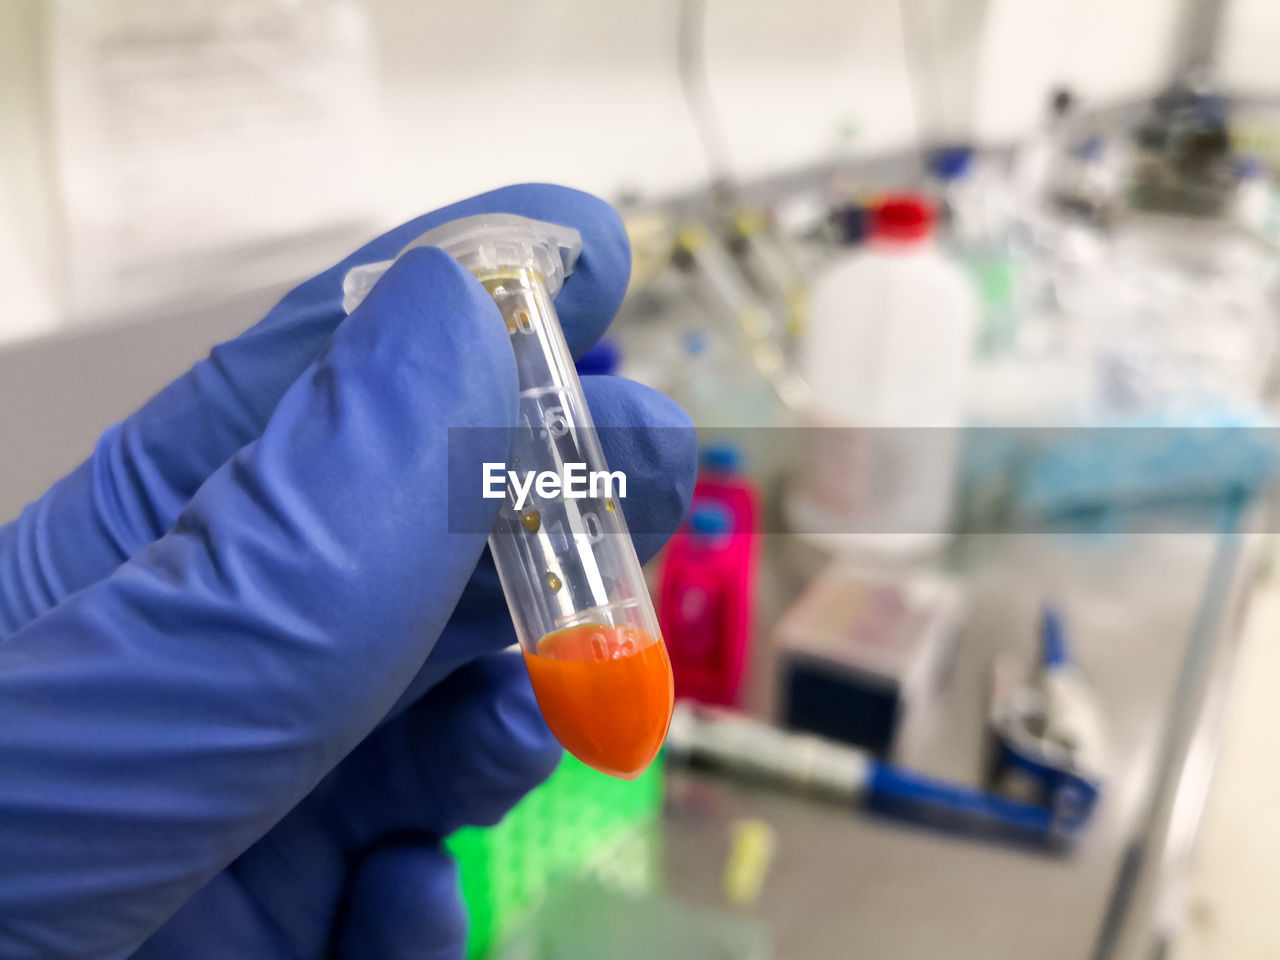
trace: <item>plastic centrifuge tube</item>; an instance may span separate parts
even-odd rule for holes
[[[532,488],[521,507],[511,485],[488,540],[541,711],[557,739],[580,760],[606,774],[627,779],[638,777],[656,756],[666,734],[673,709],[673,682],[670,664],[641,568],[614,491],[601,482],[583,499],[537,497]],[[404,248],[441,247],[477,277],[496,301],[510,336],[518,371],[519,404],[509,461],[520,473],[549,471],[562,475],[567,464],[583,464],[587,476],[603,477],[608,470],[552,300],[581,252],[581,236],[573,229],[511,215],[492,214],[464,218],[433,229]],[[355,268],[344,278],[344,306],[349,313],[390,265],[389,261]]]

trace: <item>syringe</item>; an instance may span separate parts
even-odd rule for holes
[[[656,755],[667,732],[673,706],[672,670],[642,572],[609,473],[553,303],[582,248],[577,230],[512,215],[494,214],[463,218],[435,228],[405,247],[438,246],[481,280],[501,310],[515,355],[519,390],[518,414],[507,465],[528,476],[549,472],[564,477],[567,465],[583,465],[579,473],[593,479],[583,499],[541,495],[527,487],[524,503],[510,484],[488,541],[542,713],[560,742],[577,757],[599,771],[629,780],[640,775]],[[350,313],[390,265],[389,261],[353,268],[344,279],[344,308]]]

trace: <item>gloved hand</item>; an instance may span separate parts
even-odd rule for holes
[[[560,753],[540,718],[519,657],[497,653],[514,635],[480,535],[448,529],[486,530],[499,502],[446,487],[447,427],[512,424],[516,405],[514,362],[497,309],[479,284],[439,250],[421,248],[400,259],[350,319],[341,317],[340,280],[351,264],[386,259],[431,226],[478,212],[509,212],[570,225],[583,233],[584,253],[556,301],[572,350],[584,352],[606,328],[626,289],[630,254],[616,214],[597,199],[563,188],[522,185],[477,197],[405,224],[293,291],[258,325],[224,345],[102,438],[91,458],[0,531],[0,957],[124,957],[162,958],[383,958],[460,957],[465,926],[451,869],[435,842],[460,824],[492,822],[552,769]],[[630,479],[623,511],[637,530],[675,530],[691,494],[696,448],[691,428],[604,432],[606,459]],[[670,401],[634,383],[584,377],[584,390],[599,426],[688,427],[687,417]],[[502,459],[507,451],[479,449],[502,431],[467,431],[476,458]],[[641,557],[653,554],[663,535],[636,535]]]

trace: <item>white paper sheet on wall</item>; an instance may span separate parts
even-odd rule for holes
[[[241,288],[265,281],[301,242],[346,230],[369,216],[377,121],[373,49],[365,12],[357,0],[56,0],[51,21],[50,71],[60,183],[66,216],[69,277],[73,314],[93,317],[200,291]]]

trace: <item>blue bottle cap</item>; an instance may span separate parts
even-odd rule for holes
[[[689,331],[683,336],[682,341],[686,350],[690,355],[697,356],[705,352],[708,346],[708,338],[706,333],[702,331]]]
[[[938,149],[928,158],[928,168],[933,175],[939,179],[949,181],[958,179],[966,175],[970,171],[973,155],[973,148],[966,146],[958,145]]]
[[[1240,180],[1264,178],[1267,174],[1267,165],[1259,156],[1245,154],[1237,157],[1235,161],[1235,176]]]
[[[706,536],[717,536],[729,533],[732,526],[732,520],[728,511],[722,506],[715,504],[704,504],[694,508],[689,517],[689,529],[695,534]]]
[[[1073,153],[1078,159],[1088,162],[1095,162],[1101,159],[1104,145],[1101,136],[1092,135],[1079,142],[1073,149]]]
[[[621,355],[621,350],[617,342],[609,338],[602,339],[585,354],[574,363],[579,375],[610,375],[615,373],[620,365]]]
[[[700,455],[700,460],[703,467],[709,471],[721,473],[740,473],[742,469],[742,454],[738,447],[733,444],[725,442],[718,442],[703,446]]]
[[[1042,662],[1044,667],[1051,668],[1065,666],[1069,659],[1064,625],[1061,614],[1056,607],[1046,604],[1041,611],[1041,632]]]

